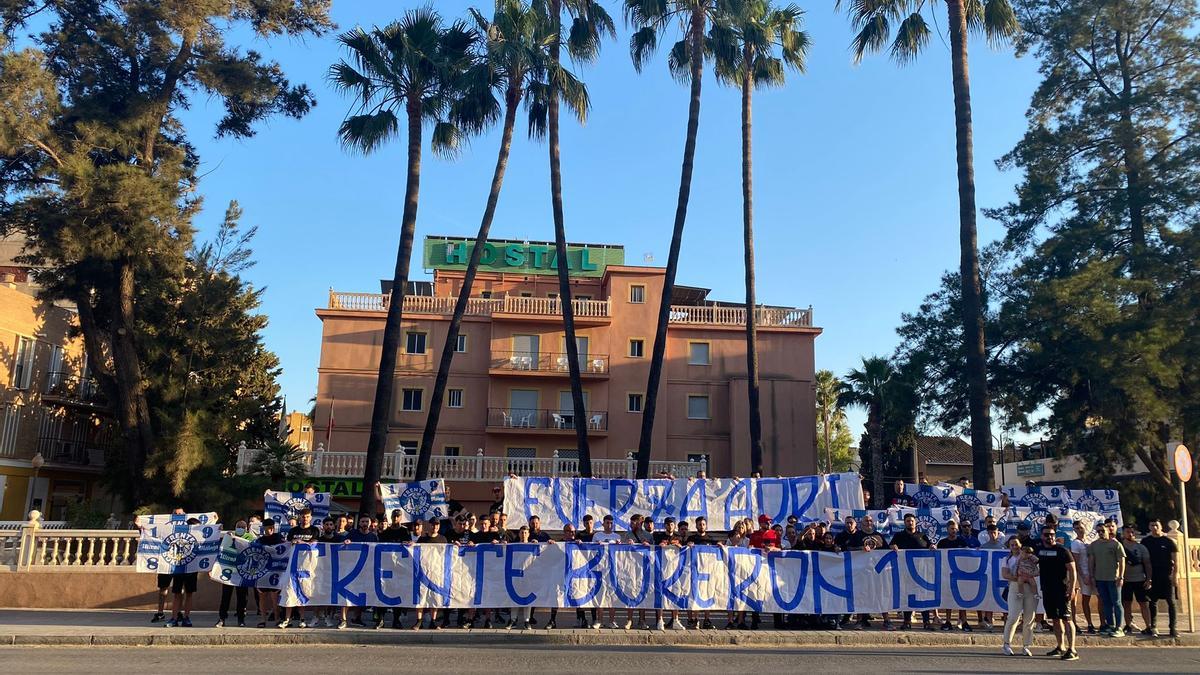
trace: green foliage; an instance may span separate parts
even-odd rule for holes
[[[938,0],[836,0],[835,7],[840,10],[845,5],[856,34],[850,45],[856,62],[860,62],[866,54],[878,52],[887,48],[892,59],[900,64],[908,64],[915,60],[928,44],[933,32],[923,14],[927,10],[932,14]],[[1020,34],[1021,26],[1009,0],[942,0],[947,3],[956,2],[961,4],[966,15],[968,31],[985,37],[994,47],[1006,44]]]
[[[719,80],[731,86],[742,87],[747,76],[752,88],[782,86],[785,80],[784,70],[786,66],[800,73],[805,72],[807,52],[811,44],[810,36],[802,28],[803,11],[795,4],[777,7],[767,0],[720,0],[718,16],[709,32],[708,49],[714,55],[715,71]]]
[[[821,370],[816,373],[815,381],[817,460],[819,471],[826,473],[844,472],[850,469],[854,459],[851,447],[853,440],[846,419],[845,410],[839,403],[839,395],[842,390],[842,384],[830,370]]]
[[[65,511],[65,519],[71,529],[103,529],[109,517],[109,512],[103,511],[90,501],[79,500],[67,504]]]
[[[297,446],[286,442],[276,441],[267,444],[256,456],[247,471],[251,475],[266,477],[272,485],[282,485],[288,479],[305,477],[307,470],[307,464],[302,450]]]

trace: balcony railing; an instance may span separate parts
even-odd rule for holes
[[[50,371],[47,375],[44,397],[48,399],[55,399],[60,401],[85,403],[96,406],[106,406],[108,402],[95,378],[83,378],[73,373],[62,371]]]
[[[556,451],[552,457],[523,458],[496,456],[485,456],[480,449],[477,454],[460,456],[436,455],[431,456],[429,477],[460,481],[481,482],[500,482],[511,473],[529,476],[570,477],[579,475],[578,459],[559,457]],[[323,444],[316,451],[304,454],[307,476],[328,478],[361,478],[364,472],[366,454],[362,452],[333,452],[324,450]],[[399,452],[385,454],[382,475],[384,480],[414,481],[417,456]],[[599,478],[633,478],[636,474],[636,462],[632,456],[621,459],[592,459],[593,476]],[[666,473],[681,478],[693,477],[706,470],[704,462],[683,462],[651,461],[650,476]],[[238,473],[247,474],[254,459],[263,450],[241,447],[238,456]]]
[[[672,305],[669,315],[669,322],[673,324],[745,326],[746,320],[746,309],[742,307],[729,307],[709,305],[705,306],[682,306]],[[759,307],[755,309],[756,325],[764,327],[812,327],[812,309]]]
[[[569,372],[569,359],[566,353],[506,352],[492,351],[491,369],[496,370],[520,372],[565,373]],[[579,354],[580,371],[584,374],[608,374],[609,359],[607,355],[591,354]]]
[[[515,408],[489,408],[487,424],[488,428],[546,430],[575,430],[574,414],[568,411]],[[594,431],[607,431],[607,411],[592,411],[585,412],[587,429]]]
[[[505,313],[535,315],[562,316],[562,303],[556,298],[547,298],[506,296],[504,302],[503,307],[499,310]],[[593,300],[573,299],[572,304],[575,318],[604,318],[610,316],[610,302],[606,300]]]

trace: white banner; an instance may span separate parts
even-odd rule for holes
[[[1067,505],[1077,510],[1094,512],[1100,514],[1102,520],[1111,517],[1115,519],[1119,527],[1123,524],[1120,502],[1119,492],[1111,489],[1082,489],[1076,490],[1068,488],[1066,496]]]
[[[202,513],[172,514],[153,514],[139,515],[135,517],[134,523],[143,533],[161,537],[171,533],[176,526],[186,526],[189,519],[197,519],[201,525],[218,524],[218,515],[214,512],[204,512]]]
[[[1020,485],[1007,485],[1002,487],[1003,492],[1009,496],[1010,506],[1021,506],[1039,509],[1043,509],[1050,506],[1061,506],[1066,505],[1067,489],[1060,485],[1036,485],[1032,486]]]
[[[219,552],[210,572],[210,579],[226,585],[256,588],[279,589],[285,577],[291,552],[291,544],[285,543],[270,546],[266,546],[256,541],[249,541],[227,532],[222,538]]]
[[[835,534],[840,533],[845,530],[845,518],[852,516],[858,521],[858,528],[862,530],[862,519],[868,515],[872,518],[875,532],[889,537],[893,531],[892,527],[898,526],[902,530],[902,523],[892,523],[893,512],[888,509],[879,510],[857,509],[835,509],[826,507],[825,512],[826,520],[829,525],[829,530]]]
[[[963,487],[951,484],[939,483],[939,487],[949,488],[959,515],[959,525],[969,522],[975,530],[980,529],[984,519],[989,514],[995,516],[995,512],[989,508],[1001,508],[1002,494],[998,492],[991,492]]]
[[[660,526],[666,516],[689,520],[704,516],[713,530],[729,530],[738,519],[749,518],[755,520],[764,513],[779,523],[792,514],[804,522],[824,519],[824,509],[865,509],[859,475],[851,473],[784,478],[736,479],[649,479],[645,480],[574,478],[520,477],[506,479],[504,503],[508,528],[519,528],[535,515],[540,517],[543,529],[558,530],[568,523],[580,528],[584,515],[591,514],[598,523],[606,515],[613,515],[617,531],[629,530],[629,516],[642,513]]]
[[[444,479],[386,484],[381,485],[382,503],[389,521],[393,510],[400,510],[404,522],[434,518],[443,519],[449,516]]]
[[[471,607],[621,607],[650,609],[745,610],[773,613],[835,614],[944,608],[989,611],[1005,611],[999,571],[1005,552],[973,549],[852,552],[836,554],[794,550],[765,553],[742,547],[692,546],[683,548],[570,543],[455,546],[438,544],[297,544],[293,548],[288,577],[281,594],[281,605],[466,608]]]
[[[941,484],[935,486],[910,483],[904,483],[904,493],[909,499],[915,508],[923,508],[930,509],[950,505],[956,505],[955,496],[952,486]]]
[[[298,517],[300,511],[307,509],[311,511],[314,524],[319,524],[329,513],[332,494],[327,492],[321,493],[289,492],[266,490],[264,494],[264,510],[265,518],[275,519],[277,532],[286,532],[291,529],[288,519]]]
[[[169,532],[161,525],[155,527],[162,536],[157,536],[147,529],[143,530],[139,540],[136,561],[136,571],[146,573],[171,574],[197,572],[207,572],[215,561],[220,544],[221,534],[219,524],[205,525],[177,525]]]
[[[931,508],[889,507],[892,514],[890,519],[893,524],[892,532],[896,533],[903,529],[903,520],[905,516],[910,514],[915,516],[917,531],[924,533],[931,544],[936,545],[940,539],[947,535],[947,523],[958,520],[957,508],[952,504],[946,506]]]

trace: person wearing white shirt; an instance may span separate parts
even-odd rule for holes
[[[594,534],[592,540],[593,543],[609,545],[607,544],[621,543],[622,539],[621,535],[614,531],[614,517],[610,514],[606,514],[602,520],[602,531]],[[619,628],[615,620],[615,608],[611,606],[600,611],[606,611],[608,615],[608,622],[607,627],[614,630]]]
[[[1091,575],[1088,556],[1088,547],[1086,541],[1086,526],[1084,522],[1076,520],[1073,524],[1074,537],[1070,543],[1070,550],[1078,568],[1080,581],[1079,585],[1080,591],[1077,597],[1084,616],[1087,622],[1087,634],[1095,634],[1096,630],[1092,620],[1092,596],[1096,595],[1095,583]],[[1077,626],[1076,632],[1082,632]]]

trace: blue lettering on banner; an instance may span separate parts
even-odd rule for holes
[[[540,503],[538,499],[532,495],[535,486],[543,486],[549,490],[551,486],[551,479],[546,477],[533,477],[525,479],[524,484],[525,492],[523,500],[524,510],[527,522],[533,516],[538,514],[533,511],[531,507],[537,507]],[[557,505],[558,502],[556,498],[553,502]]]
[[[351,543],[331,546],[331,574],[332,578],[331,595],[331,603],[337,605],[342,597],[346,599],[354,606],[366,605],[366,593],[348,593],[349,583],[355,579],[363,569],[369,555],[368,546],[364,543]],[[346,551],[357,553],[357,558],[347,575],[340,574],[341,568],[341,554]]]
[[[402,596],[398,595],[393,596],[385,590],[385,581],[395,579],[395,572],[388,566],[384,565],[385,557],[389,554],[399,554],[402,558],[410,558],[410,553],[407,546],[395,543],[379,543],[374,548],[374,582],[375,594],[382,603],[389,606],[399,606],[403,601]],[[387,586],[399,586],[399,584],[387,584]]]
[[[683,519],[692,519],[698,517],[708,518],[708,501],[707,480],[696,480],[689,483],[685,492],[679,517]],[[695,501],[696,506],[692,507]]]
[[[792,512],[802,519],[815,502],[819,491],[821,477],[817,476],[804,476],[790,479],[791,483],[791,494],[795,507]],[[807,488],[807,495],[802,499],[799,494],[799,489],[803,487]],[[820,518],[810,518],[810,520],[817,520]]]
[[[811,555],[808,551],[790,550],[768,554],[767,561],[771,582],[772,594],[777,604],[786,612],[791,612],[799,605],[807,586]],[[800,570],[795,585],[795,591],[790,599],[785,599],[781,591],[781,585],[777,572],[777,566],[784,561],[798,560]]]
[[[446,546],[443,555],[443,582],[440,586],[426,574],[422,560],[422,547],[417,546],[412,556],[413,564],[413,598],[419,602],[422,585],[441,599],[443,608],[449,606],[451,597],[452,569],[452,562],[455,548],[451,546]],[[437,549],[428,549],[432,551]]]
[[[790,506],[790,498],[792,490],[790,490],[790,479],[778,478],[762,478],[755,481],[757,502],[759,506],[759,511],[766,514],[775,522],[783,521],[791,513]],[[773,513],[768,513],[767,508],[771,501],[768,497],[768,491],[772,488],[776,488],[779,494],[778,507]]]
[[[674,481],[667,479],[649,479],[642,481],[646,495],[652,506],[649,517],[657,524],[662,522],[661,518],[675,515],[675,509],[672,501]]]
[[[739,601],[749,607],[753,611],[757,612],[762,610],[762,600],[751,597],[746,592],[756,581],[761,571],[763,564],[762,556],[758,551],[735,548],[731,548],[726,551],[726,557],[728,568],[730,593],[728,610],[733,611],[740,610]],[[737,561],[738,557],[753,557],[754,565],[752,572],[742,581],[737,581]]]
[[[633,607],[641,604],[649,591],[652,580],[651,563],[652,551],[643,546],[627,544],[610,544],[605,547],[607,555],[607,568],[609,583],[615,595],[625,606]],[[632,595],[627,595],[617,574],[615,559],[618,554],[628,554],[635,555],[639,558],[641,571],[641,583],[636,594]]]
[[[308,602],[308,597],[302,589],[300,581],[312,578],[312,574],[297,563],[302,553],[307,557],[315,554],[318,559],[325,554],[324,546],[320,544],[297,544],[293,546],[290,566],[291,572],[290,578],[292,589],[304,604]]]
[[[1008,554],[1004,551],[992,549],[989,568],[989,576],[991,579],[991,588],[993,600],[996,604],[1000,605],[1005,611],[1009,608],[1006,600],[1005,600],[1003,591],[1007,587],[1007,583],[1003,578],[1001,571],[1004,559]]]
[[[847,602],[846,612],[853,613],[855,609],[850,551],[839,554],[828,554],[814,553],[812,564],[813,574],[814,612],[818,614],[823,613],[823,592],[827,591],[833,595],[843,597]],[[845,583],[845,587],[839,587],[828,581],[823,573],[821,560],[827,560],[835,556],[839,557],[843,565],[843,571]]]
[[[667,601],[670,601],[675,609],[687,608],[688,593],[676,593],[671,589],[679,580],[683,572],[687,569],[686,550],[663,547],[655,548],[655,608],[667,608]],[[669,575],[665,574],[667,563],[666,559],[668,551],[676,552],[677,563],[674,572]]]
[[[579,508],[578,500],[574,499],[577,485],[577,481],[573,479],[569,480],[558,479],[551,482],[552,490],[552,501],[556,513],[563,522],[571,522],[573,523],[581,521],[581,514],[578,514]],[[569,514],[563,511],[563,487],[568,485],[572,486],[571,513]]]
[[[901,591],[900,588],[900,575],[898,559],[899,555],[897,551],[892,550],[884,554],[874,566],[874,570],[876,574],[881,573],[884,567],[890,567],[891,592],[892,602],[891,609],[896,610],[900,608]]]
[[[614,519],[615,528],[621,530],[629,530],[630,524],[625,515],[631,508],[636,497],[636,482],[626,479],[612,479],[610,483],[609,495],[610,499],[609,507]],[[619,493],[628,488],[628,498],[618,506]]]
[[[915,609],[931,609],[941,607],[941,592],[942,568],[939,562],[939,552],[935,550],[907,550],[905,556],[908,578],[920,589],[933,592],[933,598],[926,600],[920,600],[914,592],[907,596],[907,605]],[[919,560],[929,560],[933,561],[934,578],[932,582],[925,579],[919,572],[916,565]]]
[[[711,597],[704,597],[701,592],[704,585],[713,575],[700,565],[702,555],[711,555],[719,559],[724,559],[723,551],[721,547],[709,545],[694,545],[684,550],[688,553],[691,582],[691,604],[698,609],[707,609],[715,605],[715,599]]]
[[[603,582],[601,573],[598,568],[603,559],[603,545],[579,542],[574,542],[563,545],[566,553],[564,580],[566,604],[570,607],[579,607],[592,601],[599,592]],[[574,583],[576,579],[590,581],[588,591],[582,596],[578,597],[573,593]],[[573,564],[576,552],[585,554],[585,564],[577,569]]]
[[[838,490],[838,484],[841,479],[841,474],[829,474],[826,477],[830,492],[830,496],[832,504],[832,508],[837,509],[841,508]]]
[[[983,600],[987,591],[987,555],[988,551],[967,549],[954,549],[947,552],[947,560],[950,570],[950,589],[953,597],[958,606],[969,609],[978,606]],[[960,591],[960,586],[964,583],[977,585],[975,595],[969,598],[964,597]],[[961,560],[973,560],[977,563],[973,571],[967,571],[961,564]]]
[[[475,554],[475,583],[473,593],[473,601],[476,606],[482,603],[483,591],[483,586],[485,578],[484,567],[487,554],[493,554],[498,559],[505,555],[502,545],[487,543],[464,547],[458,549],[460,557],[464,557],[470,554]]]
[[[523,595],[519,594],[513,584],[514,580],[526,576],[523,568],[514,565],[514,559],[517,554],[527,554],[536,558],[541,553],[541,545],[536,543],[512,543],[503,546],[505,559],[505,586],[510,598],[520,606],[525,606],[534,602],[537,597],[534,593]],[[477,599],[476,604],[480,603]]]
[[[579,478],[576,484],[576,503],[578,511],[577,516],[579,520],[582,520],[583,516],[592,512],[592,507],[596,504],[595,500],[591,498],[589,488],[593,485],[601,487],[606,487],[609,481],[605,479]]]
[[[755,518],[751,495],[751,479],[743,479],[734,482],[726,497],[724,508],[726,518],[722,529],[731,530],[734,523],[745,518]]]

